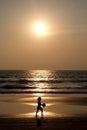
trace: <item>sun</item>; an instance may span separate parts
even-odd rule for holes
[[[42,23],[36,23],[34,26],[34,32],[39,35],[44,35],[46,32],[46,25]]]

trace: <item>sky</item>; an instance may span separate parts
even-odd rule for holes
[[[87,0],[0,0],[0,69],[25,69],[29,70],[30,69],[37,69],[68,70],[87,70]],[[44,35],[42,36],[38,35],[33,32],[33,28],[34,24],[40,22],[41,22],[46,25],[48,35]]]

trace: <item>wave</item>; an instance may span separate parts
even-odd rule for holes
[[[36,89],[45,90],[49,89],[47,90],[53,90],[51,89],[56,90],[61,90],[59,89],[66,90],[70,90],[68,89],[73,90],[77,90],[75,89],[81,90],[85,89],[86,90],[87,89],[87,85],[83,86],[53,86],[43,87],[35,86],[21,85],[16,84],[12,85],[8,84],[6,85],[4,85],[0,86],[0,89],[8,89],[6,90],[11,89],[22,89],[20,90],[25,89],[23,90],[28,89],[32,89],[34,91]]]
[[[15,85],[3,85],[5,86],[1,86],[0,89],[33,89],[31,88],[35,89],[36,87],[23,86],[22,84],[21,86]]]
[[[45,93],[80,93],[87,93],[87,71],[50,71],[52,70],[48,71],[30,71],[11,71],[7,70],[9,71],[0,71],[0,93],[38,93],[36,92]]]
[[[42,92],[36,91],[38,92],[26,91],[0,91],[0,94],[31,94],[36,93],[49,94],[87,94],[87,91],[61,91],[57,92],[51,91],[48,92],[44,91],[46,92]]]
[[[5,78],[7,79],[0,79],[0,83],[10,82],[21,83],[25,84],[34,82],[38,82],[49,83],[68,83],[66,82],[76,83],[87,82],[87,79],[83,79],[79,80],[81,79],[77,80],[78,79],[74,80],[73,79],[71,80],[72,79],[66,80],[68,79],[58,80],[49,80],[51,79],[47,80],[34,80],[20,79],[11,79]]]

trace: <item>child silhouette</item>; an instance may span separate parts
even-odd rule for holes
[[[43,106],[42,108],[43,104],[41,104],[41,97],[38,97],[37,101],[37,105],[36,116],[36,118],[39,110],[41,111],[41,116],[43,116]]]

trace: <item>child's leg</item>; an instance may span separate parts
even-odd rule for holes
[[[41,106],[41,114],[43,117],[43,108]]]
[[[36,117],[39,110],[38,107],[36,111]]]

